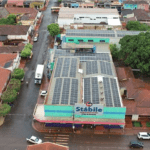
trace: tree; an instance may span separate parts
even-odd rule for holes
[[[22,79],[24,76],[24,70],[19,68],[16,69],[15,68],[12,74],[12,78],[18,79]]]
[[[7,18],[4,18],[0,19],[0,25],[15,25],[16,23],[16,15],[14,15],[10,14]]]
[[[53,23],[49,25],[48,24],[47,28],[51,36],[54,37],[54,36],[59,34],[60,32],[59,26],[60,25]]]
[[[0,105],[0,116],[4,116],[8,114],[10,111],[11,110],[11,106],[10,106],[7,104],[4,104]]]
[[[118,59],[119,55],[119,49],[116,44],[110,44],[109,46],[113,59]]]
[[[33,47],[33,45],[32,45],[29,43],[26,45],[25,46],[21,53],[21,57],[29,57],[31,55],[31,51]]]
[[[150,33],[148,32],[145,33],[140,33],[139,35],[129,36],[130,35],[124,36],[121,40],[120,38],[119,44],[121,44],[120,54],[122,58],[126,65],[132,66],[131,67],[136,69],[140,69],[142,73],[150,73],[150,40]]]
[[[21,81],[17,79],[14,79],[12,78],[9,83],[9,85],[7,89],[14,90],[16,90],[18,92],[20,89],[21,85]]]
[[[128,21],[127,26],[126,24],[126,28],[129,30],[140,31],[150,31],[150,26],[146,25],[148,24],[143,24],[138,21]]]
[[[13,102],[17,97],[17,91],[9,89],[3,93],[1,97],[2,101],[5,102]]]

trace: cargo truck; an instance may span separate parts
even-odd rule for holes
[[[40,64],[38,64],[36,69],[35,76],[35,84],[41,84],[43,76],[44,70],[44,65]]]

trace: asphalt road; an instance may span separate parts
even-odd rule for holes
[[[32,127],[33,111],[38,97],[39,91],[40,86],[34,84],[34,75],[37,64],[43,64],[47,58],[48,38],[47,25],[54,22],[58,14],[51,14],[50,8],[57,5],[56,1],[51,0],[46,11],[44,12],[44,16],[39,32],[39,37],[38,42],[34,43],[33,50],[33,57],[31,61],[26,64],[25,71],[26,69],[25,80],[22,84],[21,89],[14,106],[11,111],[9,115],[6,116],[5,122],[0,128],[0,150],[26,150],[26,147],[29,143],[26,142],[26,138],[32,135],[38,136],[44,141],[52,141],[61,144],[69,146],[71,150],[125,150],[129,150],[128,145],[130,140],[136,139],[136,136],[117,136],[110,135],[112,136],[106,135],[88,135],[60,134],[56,135],[37,133]],[[149,150],[150,144],[150,140],[144,142],[145,145],[144,150]],[[30,79],[28,87],[24,82],[29,78]]]
[[[48,34],[47,27],[50,23],[54,23],[57,16],[57,14],[55,14],[51,15],[51,11],[50,7],[58,5],[54,2],[56,1],[50,1],[47,10],[43,12],[44,16],[42,23],[39,30],[39,37],[38,42],[34,43],[33,50],[33,57],[31,61],[27,63],[25,68],[26,72],[25,76],[25,80],[22,84],[21,89],[14,106],[11,111],[7,116],[4,123],[0,128],[0,150],[25,150],[27,145],[30,144],[26,142],[26,138],[32,136],[30,135],[35,135],[41,137],[42,139],[43,135],[42,134],[35,131],[32,127],[33,111],[36,104],[37,99],[39,92],[39,90],[40,86],[34,84],[34,75],[37,64],[43,64],[45,61],[47,56],[48,42]],[[28,87],[25,83],[26,79],[27,81],[29,78],[29,84]]]

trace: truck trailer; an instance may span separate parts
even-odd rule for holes
[[[35,76],[35,84],[41,84],[43,76],[44,70],[44,65],[40,64],[38,64],[36,69]]]

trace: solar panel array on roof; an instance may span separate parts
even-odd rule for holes
[[[111,61],[109,53],[94,53],[96,54],[92,53],[73,53],[75,54],[71,53],[69,52],[71,51],[65,50],[55,50],[54,61],[55,59],[56,58],[60,56],[78,56],[80,59],[80,61],[96,60],[98,60]]]
[[[116,31],[117,32],[117,36],[120,37],[124,37],[126,35],[138,35],[138,34],[142,32],[140,31],[118,31],[120,30]]]
[[[63,68],[62,77],[68,77],[69,68],[70,64],[70,58],[65,58],[64,61]]]
[[[101,34],[87,33],[67,33],[66,36],[92,36],[105,37],[115,37],[115,34],[109,34],[105,33]]]
[[[78,59],[72,58],[70,72],[70,77],[76,77],[77,64],[77,60]]]
[[[104,89],[105,98],[106,106],[109,107],[113,107],[112,97],[111,93],[111,89],[110,85],[109,78],[103,77],[103,81]]]
[[[92,82],[92,103],[95,104],[99,104],[99,90],[97,89],[99,89],[97,77],[93,77],[91,78]]]
[[[101,71],[102,74],[111,75],[113,75],[112,70],[111,63],[107,62],[100,61],[100,65]]]
[[[63,59],[64,58],[58,58],[57,64],[54,77],[60,77],[62,67]]]
[[[86,64],[86,73],[87,75],[92,74],[97,74],[98,72],[98,68],[97,61],[87,61]]]
[[[91,102],[91,95],[90,82],[90,78],[84,78],[84,103],[89,102]]]
[[[69,98],[70,82],[70,78],[64,78],[63,88],[61,100],[61,104],[68,104]]]
[[[72,79],[71,91],[70,100],[70,105],[73,105],[78,102],[78,79]]]
[[[52,104],[59,104],[61,92],[62,82],[62,78],[57,78],[56,81],[54,91],[52,102]]]
[[[111,83],[112,95],[113,95],[114,105],[116,107],[121,107],[121,105],[118,91],[117,84],[116,80],[114,79],[110,79]]]

